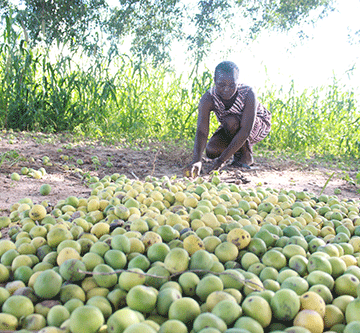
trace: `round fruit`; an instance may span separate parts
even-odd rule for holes
[[[324,329],[324,323],[323,319],[318,312],[317,312],[313,310],[309,310],[305,309],[306,310],[301,310],[296,316],[294,319],[294,326],[299,326],[307,328],[311,333],[322,333]]]
[[[227,242],[233,243],[239,250],[241,250],[247,247],[249,244],[251,240],[251,236],[250,235],[246,230],[238,228],[234,228],[236,229],[232,229],[227,235]]]
[[[33,287],[35,292],[38,297],[45,299],[50,299],[57,295],[60,291],[62,283],[62,279],[60,274],[56,273],[55,270],[50,269],[52,270],[46,270],[42,272],[37,276]]]
[[[152,288],[142,285],[137,285],[130,289],[126,297],[126,301],[128,305],[131,309],[139,311],[144,313],[148,313],[152,312],[155,308],[157,299],[157,295]]]
[[[258,321],[264,328],[268,326],[270,324],[272,317],[272,311],[269,304],[263,297],[254,295],[255,296],[249,295],[251,296],[246,297],[242,304],[242,308],[244,312],[244,314]]]
[[[299,297],[293,290],[287,289],[281,289],[276,291],[274,296],[271,300],[270,304],[271,306],[272,312],[275,318],[279,320],[288,321],[292,320],[296,315],[300,309],[300,302]]]
[[[191,323],[201,312],[199,304],[193,299],[188,297],[184,297],[174,301],[170,306],[168,315],[170,320],[171,319],[175,319],[180,321],[184,323],[185,324]]]
[[[301,310],[307,309],[309,310],[313,310],[319,313],[322,318],[325,316],[325,303],[322,297],[318,294],[312,291],[309,291],[301,295],[300,300],[301,306]]]
[[[85,305],[75,309],[70,316],[70,328],[71,332],[94,333],[98,332],[99,328],[104,324],[104,317],[101,311],[97,307],[90,305]]]
[[[212,328],[216,329],[221,332],[225,332],[227,328],[226,324],[222,319],[215,315],[211,313],[205,312],[196,317],[193,324],[193,328],[194,332],[199,332],[206,328]]]
[[[184,271],[187,270],[189,263],[189,255],[187,251],[181,248],[174,248],[170,250],[170,251],[166,256],[164,260],[164,266],[169,272],[173,274],[175,273],[179,273]]]
[[[44,196],[48,195],[51,191],[51,186],[48,184],[43,184],[40,188],[39,193],[40,191],[40,194]]]
[[[85,264],[81,261],[77,259],[68,259],[61,264],[59,268],[59,272],[62,277],[65,281],[79,281],[84,279],[85,277],[85,273],[86,269]]]
[[[32,220],[36,221],[40,221],[45,217],[47,213],[45,207],[42,205],[36,204],[31,208],[29,212],[29,216]]]
[[[2,307],[2,312],[8,314],[12,315],[19,319],[24,316],[28,316],[34,312],[34,306],[30,299],[24,296],[20,295],[13,295],[8,298],[7,298]]]
[[[128,327],[134,324],[139,323],[140,323],[140,318],[137,313],[136,311],[132,310],[129,308],[124,308],[114,312],[108,319],[107,322],[107,328],[109,333],[113,333],[122,332]]]

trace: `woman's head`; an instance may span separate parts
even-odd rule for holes
[[[226,100],[230,99],[236,93],[236,89],[238,84],[239,76],[239,70],[236,64],[230,61],[223,61],[216,66],[214,76],[214,80],[215,84],[216,92],[220,97]]]

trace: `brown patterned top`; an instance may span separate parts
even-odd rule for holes
[[[239,84],[237,91],[237,95],[235,100],[232,106],[227,110],[225,106],[221,99],[216,95],[215,90],[215,86],[214,86],[208,90],[212,98],[214,105],[214,112],[219,122],[222,123],[222,119],[226,116],[232,114],[236,114],[242,116],[243,111],[245,106],[245,103],[249,90],[253,89],[250,86]],[[261,104],[259,102],[256,112],[256,117],[267,119],[271,116],[270,112]]]

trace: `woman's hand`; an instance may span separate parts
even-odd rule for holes
[[[226,163],[219,158],[216,158],[213,163],[209,170],[208,171],[209,174],[211,171],[220,170],[224,165]]]
[[[184,177],[195,178],[199,176],[201,171],[202,163],[201,161],[193,163],[192,163],[187,166],[183,169],[183,173]]]

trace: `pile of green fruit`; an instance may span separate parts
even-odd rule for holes
[[[127,179],[126,175],[115,174],[102,178],[92,177],[89,184],[92,191],[88,198],[69,197],[51,206],[45,201],[37,205],[28,198],[21,199],[10,207],[10,215],[0,217],[0,226],[4,235],[0,242],[0,330],[19,331],[90,333],[102,332],[117,333],[243,333],[282,332],[305,333],[339,332],[350,333],[360,332],[360,200],[341,200],[337,197],[324,195],[316,196],[312,193],[259,188],[243,189],[234,184],[222,183],[216,175],[206,180],[200,177],[195,180],[146,177],[145,181]]]

